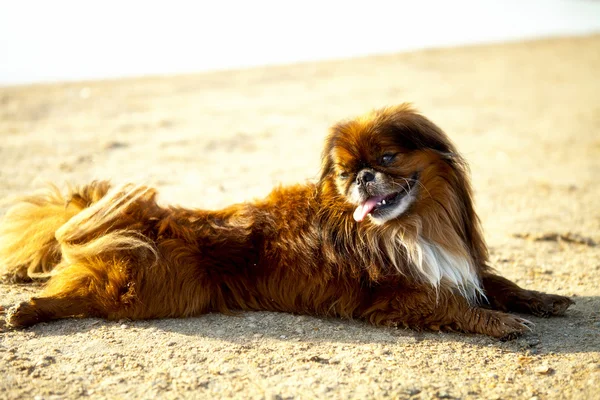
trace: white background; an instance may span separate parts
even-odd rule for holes
[[[46,81],[69,80],[188,72],[394,52],[421,48],[600,32],[600,0],[554,0],[350,1],[163,1],[9,0],[0,0],[0,85]]]

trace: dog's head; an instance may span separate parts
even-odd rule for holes
[[[435,194],[440,195],[438,186],[450,175],[457,174],[463,179],[462,163],[454,147],[445,134],[433,123],[413,110],[407,105],[378,110],[356,119],[335,125],[326,143],[324,154],[322,179],[327,179],[333,183],[339,195],[354,206],[353,216],[356,221],[362,221],[369,217],[370,221],[378,225],[386,223],[413,211],[418,202]]]
[[[473,267],[487,264],[487,248],[481,232],[478,218],[474,211],[470,184],[466,165],[450,140],[440,128],[405,104],[377,110],[358,118],[335,125],[325,143],[321,178],[318,187],[324,226],[329,227],[335,242],[360,243],[362,252],[368,255],[384,253],[390,257],[388,261],[402,271],[403,260],[397,257],[405,252],[417,272],[436,285],[443,278],[460,287],[478,288],[478,284]]]
[[[320,186],[321,193],[327,198],[331,199],[329,207],[336,207],[354,218],[360,224],[386,226],[406,225],[410,221],[419,225],[420,232],[433,240],[452,248],[464,248],[485,257],[485,245],[479,231],[478,219],[473,210],[471,190],[466,165],[447,136],[439,127],[406,104],[381,109],[349,121],[341,122],[333,127],[325,145]]]

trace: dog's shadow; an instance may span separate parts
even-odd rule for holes
[[[140,337],[150,337],[169,335],[176,337],[185,336],[185,344],[191,346],[197,340],[211,339],[225,341],[238,345],[263,342],[267,339],[286,342],[303,343],[330,343],[347,344],[374,343],[392,345],[396,343],[415,344],[425,341],[438,342],[458,342],[478,346],[496,346],[508,351],[542,353],[584,353],[600,351],[600,296],[575,297],[577,304],[571,307],[565,316],[546,319],[524,316],[535,324],[532,332],[514,340],[505,342],[484,336],[455,333],[418,332],[411,330],[380,327],[374,327],[362,321],[354,321],[270,312],[245,312],[234,315],[210,314],[194,318],[135,321],[108,321],[97,319],[73,319],[41,324],[28,329],[41,337],[62,336],[96,330],[111,332],[111,336],[118,337],[121,330],[135,330]]]

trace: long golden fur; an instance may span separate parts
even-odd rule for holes
[[[0,257],[5,277],[16,282],[49,278],[42,295],[7,310],[7,326],[17,328],[60,318],[89,317],[141,319],[194,316],[214,311],[229,313],[238,310],[265,310],[362,319],[374,324],[437,330],[441,329],[484,334],[500,338],[511,338],[529,329],[528,321],[505,312],[512,311],[542,316],[560,315],[573,303],[569,298],[526,290],[495,274],[488,265],[487,249],[475,211],[466,165],[446,135],[433,123],[404,104],[380,110],[334,126],[325,143],[321,176],[317,183],[277,188],[264,200],[234,205],[214,212],[157,205],[153,188],[131,185],[111,188],[108,182],[93,182],[87,186],[71,188],[65,196],[55,189],[19,200],[8,212],[0,226]]]

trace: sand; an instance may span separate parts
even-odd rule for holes
[[[409,101],[449,133],[471,165],[477,205],[490,247],[492,263],[502,274],[529,288],[573,296],[577,303],[562,318],[544,319],[532,317],[534,332],[506,344],[484,336],[377,328],[359,322],[262,312],[226,316],[213,314],[191,319],[148,321],[67,320],[39,325],[26,330],[0,332],[0,398],[254,398],[259,399],[318,398],[477,398],[600,399],[600,120],[600,36],[433,50],[339,61],[180,76],[0,88],[0,198],[28,193],[50,181],[62,185],[104,178],[153,184],[161,190],[161,201],[193,207],[213,208],[266,195],[274,185],[312,180],[318,175],[320,147],[330,124],[377,107]],[[7,307],[32,295],[39,287],[4,285],[0,285],[0,305]]]

